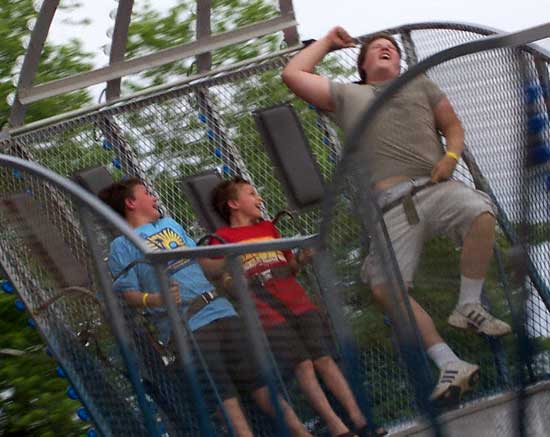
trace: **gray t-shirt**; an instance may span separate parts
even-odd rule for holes
[[[364,134],[360,139],[357,151],[353,156],[354,162],[367,166],[372,184],[390,177],[399,176],[415,177],[430,176],[434,164],[440,160],[443,154],[436,128],[433,109],[445,95],[436,84],[424,76],[420,76],[403,88],[385,104],[376,117],[368,136]],[[346,137],[350,135],[357,120],[373,100],[388,84],[365,85],[331,82],[331,96],[334,107],[333,118],[342,129]]]

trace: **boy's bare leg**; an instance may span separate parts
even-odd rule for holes
[[[223,401],[223,406],[235,432],[238,437],[253,437],[252,431],[245,417],[240,404],[237,398],[230,398]]]
[[[409,296],[410,305],[423,341],[424,348],[427,349],[436,344],[445,342],[439,334],[434,324],[432,319],[429,315],[416,301],[413,297]],[[395,323],[397,314],[406,314],[406,308],[401,297],[399,297],[400,308],[397,312],[396,307],[384,284],[380,284],[373,287],[372,292],[376,301],[383,309],[385,313],[389,315],[391,320]]]
[[[490,264],[492,256],[496,220],[492,214],[485,212],[474,219],[464,239],[461,261],[461,278],[460,291],[457,304],[447,321],[453,326],[461,329],[474,328],[477,332],[492,336],[502,336],[512,332],[511,326],[505,322],[494,317],[482,306],[481,301],[484,279]]]
[[[283,413],[284,419],[293,437],[313,437],[307,430],[304,425],[287,402],[279,396],[278,399],[280,406]],[[272,404],[268,388],[264,386],[256,390],[252,393],[252,397],[263,411],[271,417],[275,417],[275,410]]]
[[[315,368],[319,373],[323,381],[336,398],[344,408],[352,421],[356,428],[361,428],[366,425],[366,420],[360,409],[350,388],[340,369],[330,356],[325,356],[318,359],[313,362]]]
[[[460,264],[461,274],[469,278],[478,279],[483,279],[487,272],[492,256],[496,221],[493,215],[489,213],[484,213],[477,217],[473,222],[468,232],[464,238]]]
[[[306,396],[310,404],[325,422],[333,435],[338,435],[350,431],[340,418],[336,414],[333,410],[321,387],[317,378],[313,364],[311,360],[306,360],[297,365],[294,372],[301,390]]]
[[[367,420],[361,411],[349,386],[340,369],[331,357],[322,357],[314,362],[315,369],[320,373],[323,380],[329,389],[346,410],[356,429],[360,429],[367,425]],[[380,426],[375,431],[380,432],[384,432],[384,428]]]

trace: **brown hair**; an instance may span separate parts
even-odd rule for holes
[[[401,49],[393,35],[388,32],[378,32],[368,37],[363,41],[357,60],[357,66],[359,74],[361,79],[361,83],[367,83],[367,76],[365,72],[362,67],[368,48],[373,41],[382,38],[387,40],[391,42],[395,47],[400,57],[402,54]]]
[[[98,197],[124,218],[126,218],[125,211],[125,199],[134,197],[134,188],[138,185],[145,185],[143,181],[136,177],[131,177],[124,180],[116,182],[103,189],[98,193]]]
[[[231,209],[228,204],[228,200],[236,200],[238,196],[238,191],[237,189],[238,185],[244,184],[251,185],[249,181],[240,176],[236,176],[231,179],[226,180],[217,185],[212,192],[211,197],[211,204],[216,211],[223,219],[228,224],[230,224]]]

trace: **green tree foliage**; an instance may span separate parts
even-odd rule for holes
[[[27,326],[27,315],[14,310],[14,297],[2,294],[0,298],[0,349],[22,351],[22,354],[0,353],[0,435],[50,436],[59,435],[83,435],[85,425],[74,418],[74,411],[80,404],[66,397],[67,381],[55,377],[55,362],[44,353],[44,346],[39,334]],[[7,124],[10,108],[6,97],[15,91],[18,75],[26,49],[23,45],[23,40],[31,36],[26,23],[37,15],[30,0],[0,0],[0,100],[0,125]],[[72,40],[66,44],[57,46],[46,44],[35,83],[43,82],[90,69],[89,55],[82,50],[80,42]],[[67,95],[51,98],[30,106],[25,121],[30,122],[85,105],[92,100],[86,91],[78,91]]]
[[[26,51],[23,45],[23,41],[31,36],[27,23],[36,17],[37,13],[33,8],[32,0],[0,0],[0,39],[2,43],[0,47],[0,125],[4,126],[9,116],[10,106],[6,100],[7,95],[14,93],[23,57]],[[73,39],[63,45],[56,45],[46,44],[42,54],[38,72],[34,82],[35,84],[52,80],[65,76],[89,70],[91,67],[90,54],[83,52],[80,41]],[[85,91],[77,91],[66,95],[50,98],[34,104],[30,105],[25,121],[29,122],[83,106],[91,101],[90,95]]]
[[[181,2],[162,15],[152,7],[152,3],[148,1],[139,9],[134,11],[129,31],[127,50],[127,57],[131,58],[150,53],[177,45],[192,42],[196,37],[196,3],[192,1]],[[266,0],[212,0],[211,29],[212,34],[217,34],[272,18],[278,14],[273,2]],[[258,39],[217,50],[213,53],[212,64],[213,68],[253,58],[263,53],[272,52],[280,43],[280,36],[268,35]],[[135,78],[125,81],[126,87],[131,90],[141,89],[162,84],[195,72],[194,59],[189,58],[146,71]]]
[[[56,362],[44,352],[45,347],[38,333],[27,325],[28,314],[17,311],[14,306],[15,297],[1,293],[0,298],[0,329],[2,333],[0,337],[0,436],[53,436],[58,435],[75,436],[83,434],[87,425],[79,420],[75,420],[75,410],[80,406],[79,402],[69,399],[65,393],[68,386],[66,380],[58,378],[55,370]]]

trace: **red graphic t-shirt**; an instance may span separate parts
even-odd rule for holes
[[[265,284],[265,288],[290,309],[294,315],[298,315],[310,310],[316,309],[303,288],[297,281],[293,275],[287,277],[270,279]],[[266,220],[254,225],[235,227],[226,227],[218,229],[216,233],[228,243],[247,243],[267,241],[280,238],[280,234],[272,222]],[[243,268],[247,277],[272,268],[287,265],[293,256],[291,251],[276,251],[246,254],[241,257]],[[260,319],[264,327],[270,327],[284,322],[285,318],[261,299],[253,296]],[[217,239],[211,239],[209,244],[221,244]]]

